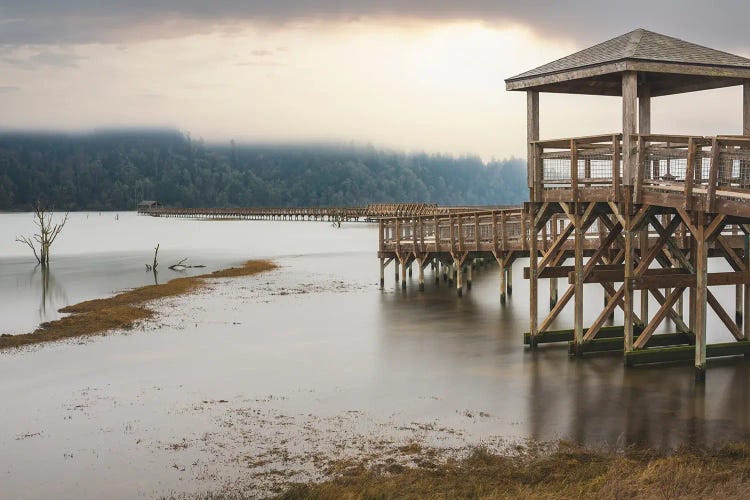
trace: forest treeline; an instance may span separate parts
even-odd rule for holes
[[[449,205],[517,204],[526,198],[524,163],[518,159],[484,162],[477,157],[456,157],[426,154],[407,154],[356,146],[213,145],[193,140],[177,131],[105,131],[83,135],[14,133],[0,134],[0,210],[29,210],[37,200],[57,210],[130,210],[141,200],[152,199],[169,206],[294,206],[361,205],[373,202],[432,202]]]

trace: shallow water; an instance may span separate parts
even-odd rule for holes
[[[28,214],[0,215],[0,310],[3,332],[26,332],[64,305],[154,281],[143,265],[152,259],[152,247],[159,241],[162,267],[185,256],[212,269],[259,257],[273,257],[283,267],[261,276],[218,281],[202,294],[159,302],[160,318],[132,331],[0,353],[0,491],[3,497],[120,498],[206,490],[238,477],[255,479],[259,491],[280,480],[314,477],[322,456],[341,457],[415,440],[452,449],[475,444],[499,445],[507,441],[569,439],[596,446],[617,447],[640,443],[666,449],[684,444],[709,444],[750,436],[750,365],[741,358],[710,362],[706,386],[694,386],[691,365],[623,369],[621,355],[570,359],[564,346],[544,346],[534,353],[524,349],[521,335],[528,325],[527,283],[521,279],[524,262],[514,264],[514,292],[506,306],[499,305],[495,265],[476,271],[473,289],[460,299],[442,283],[436,288],[428,267],[426,292],[417,291],[416,272],[405,293],[396,287],[389,267],[383,292],[377,287],[376,227],[357,223],[335,228],[323,222],[194,221],[93,213],[75,214],[55,247],[47,297],[42,298],[41,276],[21,246],[11,240],[32,222]],[[587,284],[586,318],[592,320],[601,309],[602,296]],[[725,287],[719,297],[726,304],[734,303],[733,287]],[[726,339],[723,329],[717,328],[710,341]],[[159,280],[178,275],[163,268]],[[570,315],[561,318],[558,327],[570,326]]]

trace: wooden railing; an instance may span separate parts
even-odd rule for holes
[[[406,253],[413,252],[420,254],[437,252],[441,253],[523,251],[529,249],[529,222],[527,214],[521,208],[458,213],[432,216],[386,218],[379,220],[379,251],[384,252]],[[558,236],[567,230],[570,222],[566,214],[554,214],[538,234],[538,249],[546,250]],[[597,220],[588,225],[585,235],[588,247],[594,247],[605,238],[609,230]]]
[[[647,195],[665,195],[647,200],[653,202],[677,194],[684,199],[683,208],[690,210],[745,212],[750,216],[750,136],[718,136],[714,137],[667,135],[634,135],[630,137],[631,155],[634,159],[632,173],[624,168],[623,140],[621,134],[606,135],[532,142],[534,151],[532,193],[532,201],[545,201],[552,190],[567,190],[571,201],[587,201],[590,196],[606,194],[610,201],[622,201],[623,184],[633,185],[634,203],[642,203]],[[668,205],[674,206],[676,202],[673,196]]]

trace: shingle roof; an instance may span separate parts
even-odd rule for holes
[[[575,53],[508,79],[510,81],[551,74],[626,60],[651,61],[695,65],[729,67],[750,69],[750,59],[695,44],[643,29],[636,30]]]

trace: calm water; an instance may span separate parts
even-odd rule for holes
[[[495,265],[475,273],[474,288],[460,300],[442,283],[436,288],[428,267],[426,292],[417,292],[416,274],[405,293],[397,289],[389,267],[384,291],[378,289],[377,228],[357,223],[335,229],[325,222],[208,222],[138,217],[130,213],[74,214],[55,247],[47,285],[22,246],[11,241],[32,226],[29,214],[0,215],[0,333],[17,333],[33,329],[40,321],[55,318],[58,307],[155,280],[144,268],[160,242],[161,281],[178,275],[165,267],[184,257],[211,270],[258,257],[272,257],[283,267],[265,275],[215,283],[207,293],[159,302],[160,319],[136,330],[0,353],[0,497],[124,498],[203,490],[239,476],[268,481],[268,467],[311,472],[317,453],[344,454],[386,443],[419,440],[438,446],[456,447],[527,439],[548,440],[566,438],[597,446],[618,447],[637,443],[666,448],[687,444],[708,444],[750,436],[750,365],[741,358],[710,362],[706,386],[695,387],[691,365],[624,370],[620,355],[570,360],[565,346],[545,346],[534,353],[523,349],[521,335],[528,325],[527,283],[521,279],[524,262],[516,261],[514,293],[505,307],[499,305]],[[587,284],[587,319],[592,320],[601,309],[601,293]],[[722,302],[733,305],[733,287],[720,292]],[[727,339],[723,329],[715,330],[710,341]],[[558,326],[570,326],[570,316],[564,316]]]

